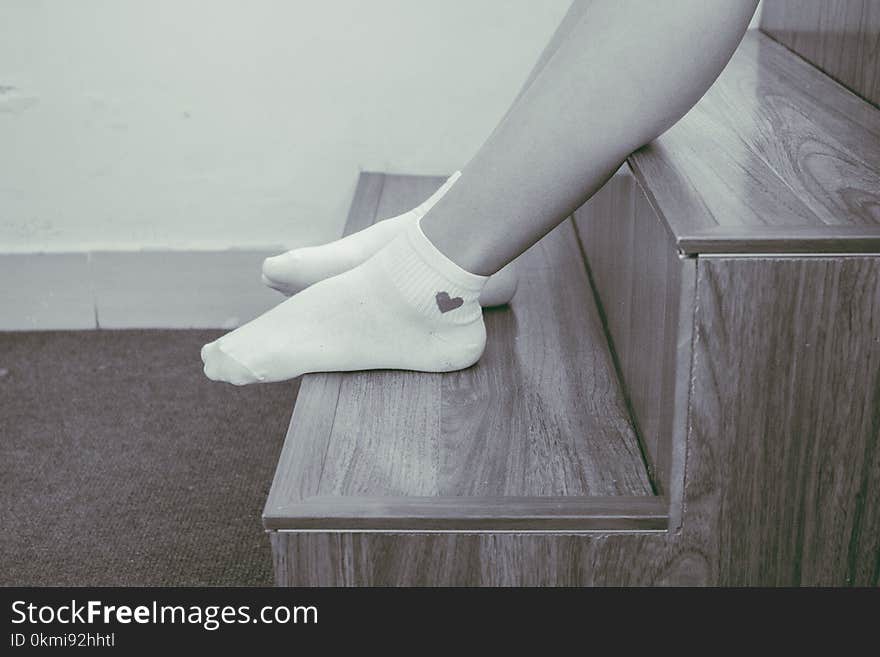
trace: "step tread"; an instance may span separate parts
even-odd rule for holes
[[[478,364],[462,372],[443,374],[385,371],[307,375],[303,381],[264,515],[267,526],[278,526],[278,518],[297,517],[297,505],[314,496],[340,498],[340,504],[352,505],[352,498],[373,498],[476,497],[521,497],[651,496],[652,488],[614,369],[572,224],[568,220],[519,259],[520,287],[510,308],[487,310],[485,316],[489,338],[487,350]],[[442,183],[443,179],[366,173],[361,176],[346,232],[358,229],[376,218],[386,218],[417,205]]]
[[[634,153],[628,160],[635,176],[683,253],[818,252],[880,252],[880,111],[759,31],[750,31],[715,84],[685,117],[655,141]]]

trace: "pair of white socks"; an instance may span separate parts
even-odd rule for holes
[[[395,369],[441,372],[463,369],[476,362],[484,351],[486,336],[480,305],[498,305],[509,300],[516,288],[516,278],[509,269],[489,278],[467,272],[442,254],[424,235],[419,224],[421,218],[457,179],[457,173],[426,202],[406,214],[379,223],[328,245],[295,250],[264,262],[264,282],[292,297],[256,319],[202,348],[204,371],[209,378],[238,385],[285,380],[308,372]]]

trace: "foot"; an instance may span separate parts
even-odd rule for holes
[[[448,190],[460,176],[460,172],[456,172],[427,200],[412,210],[401,215],[378,222],[369,227],[351,235],[323,245],[292,250],[278,256],[267,258],[263,264],[262,280],[267,285],[288,296],[293,295],[320,281],[348,271],[366,261],[402,232],[420,220]],[[511,264],[489,278],[480,296],[479,302],[484,307],[504,305],[510,301],[515,293],[519,281]]]
[[[329,277],[311,286],[256,319],[202,348],[204,370],[209,379],[241,385],[284,380],[309,372],[378,369],[400,369],[442,373],[466,368],[476,362],[484,351],[486,335],[478,298],[487,278],[464,271],[435,248],[415,223],[369,260],[337,276]]]

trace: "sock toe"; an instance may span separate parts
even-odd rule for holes
[[[290,251],[279,255],[265,258],[263,262],[262,269],[263,275],[270,279],[275,280],[284,277],[288,269],[293,263],[293,253]]]
[[[221,381],[220,372],[217,359],[214,354],[215,350],[214,343],[210,343],[203,346],[201,351],[201,355],[203,363],[203,370],[206,377],[212,380],[217,381]]]
[[[261,282],[266,286],[277,291],[286,296],[291,296],[299,290],[293,288],[289,285],[282,281],[273,279],[269,277],[264,273],[261,273]]]
[[[303,284],[298,280],[298,272],[302,267],[301,259],[294,250],[279,255],[267,258],[263,261],[262,270],[262,279],[265,284],[283,293],[290,295],[307,286],[307,283]]]
[[[262,381],[255,373],[237,359],[226,352],[223,348],[222,343],[217,345],[217,353],[222,379],[234,385],[246,385]]]
[[[244,365],[224,351],[218,340],[202,347],[202,357],[204,364],[204,372],[207,378],[216,381],[222,381],[240,386],[260,382],[260,378]]]

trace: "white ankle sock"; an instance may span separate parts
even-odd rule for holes
[[[415,208],[401,215],[380,221],[356,233],[320,246],[299,248],[264,260],[262,276],[265,284],[287,295],[293,295],[318,282],[352,269],[374,255],[407,228],[416,223],[442,198],[460,176],[460,172],[455,172],[432,196]],[[507,304],[516,292],[518,280],[511,264],[489,278],[481,294],[480,303],[485,307]]]
[[[342,274],[320,281],[251,322],[203,347],[202,356],[207,377],[240,385],[289,379],[308,372],[377,369],[401,369],[434,372],[452,371],[468,367],[479,359],[485,346],[486,335],[478,299],[487,278],[467,272],[447,258],[427,239],[416,222],[370,259]]]

